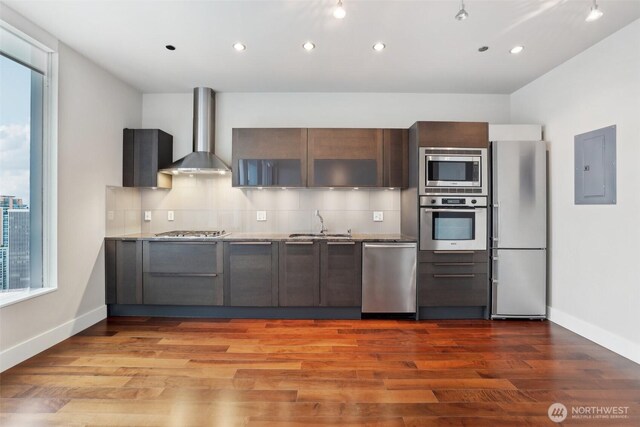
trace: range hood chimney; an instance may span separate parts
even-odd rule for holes
[[[193,133],[193,152],[173,163],[168,167],[159,172],[174,174],[185,173],[193,174],[197,173],[201,174],[214,173],[224,174],[231,169],[220,159],[215,154],[215,93],[212,89],[203,87],[194,88],[194,93],[193,98],[194,102]]]

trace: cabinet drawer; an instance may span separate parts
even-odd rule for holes
[[[487,273],[476,274],[472,273],[468,274],[435,274],[429,271],[429,264],[422,263],[419,265],[418,280],[418,300],[420,306],[435,307],[487,306],[488,290]]]
[[[488,271],[488,262],[436,262],[434,263],[425,263],[424,267],[425,273],[435,275],[467,274],[486,274]]]
[[[144,274],[144,291],[143,296],[144,304],[171,305],[223,305],[223,275],[196,276],[198,275],[168,275]]]
[[[418,262],[441,263],[461,263],[488,262],[488,255],[487,251],[422,251],[418,251]]]
[[[222,254],[222,245],[217,242],[175,242],[152,241],[145,242],[144,253],[144,273],[172,273],[201,274],[220,273],[223,271]]]

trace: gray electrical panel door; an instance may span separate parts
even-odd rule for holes
[[[575,136],[574,140],[575,148],[575,204],[616,204],[616,126],[611,126]]]

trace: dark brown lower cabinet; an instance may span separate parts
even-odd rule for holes
[[[196,275],[191,275],[145,274],[144,281],[144,303],[156,305],[188,305],[219,306],[223,304],[223,276],[218,274]]]
[[[106,281],[106,304],[143,304],[142,270],[142,242],[134,240],[106,240],[105,245]]]
[[[320,306],[333,307],[355,307],[361,305],[362,244],[360,242],[346,241],[344,242],[326,242],[321,245],[321,253],[320,262],[321,266],[320,287]]]
[[[278,305],[278,242],[257,241],[259,242],[225,242],[225,305],[232,306],[250,306],[269,307]]]
[[[437,251],[420,251],[419,256],[420,261],[427,260],[431,262],[418,262],[418,304],[422,307],[479,307],[488,305],[489,288],[488,283],[488,263],[486,251],[459,251],[455,252]]]
[[[223,304],[223,288],[222,267],[223,249],[221,244],[217,242],[187,242],[145,241],[143,245],[143,304],[162,305],[197,305],[214,306]]]
[[[287,241],[280,242],[279,267],[279,285],[278,296],[279,306],[288,307],[318,306],[320,299],[320,243],[316,241]]]
[[[437,275],[426,273],[426,269],[424,264],[419,264],[419,280],[422,284],[419,291],[419,305],[426,307],[452,307],[475,306],[485,306],[487,303],[487,274],[449,274]]]
[[[357,307],[361,305],[361,281],[362,243],[350,241],[257,241],[213,242],[105,240],[106,266],[106,304],[128,304],[253,307]]]

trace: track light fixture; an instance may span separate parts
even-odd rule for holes
[[[461,21],[467,19],[469,15],[465,8],[464,0],[462,0],[461,3],[461,7],[457,14],[455,15],[455,19],[459,21]]]
[[[345,10],[343,5],[342,0],[338,0],[337,5],[334,10],[333,12],[333,16],[338,19],[343,19],[346,15],[346,10]]]
[[[603,13],[598,7],[596,0],[593,0],[593,4],[590,9],[590,11],[588,15],[585,20],[587,21],[585,22],[591,22],[595,21],[599,19],[603,16]]]

